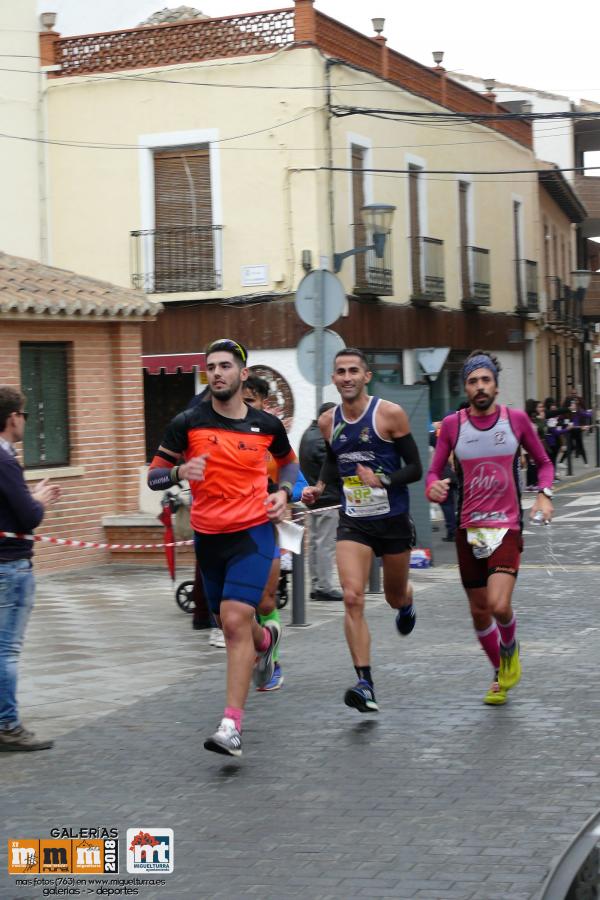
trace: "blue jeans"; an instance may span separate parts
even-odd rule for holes
[[[20,724],[17,709],[16,695],[18,658],[22,647],[26,628],[34,602],[35,582],[30,560],[23,559],[13,562],[0,562],[0,729],[14,728]]]

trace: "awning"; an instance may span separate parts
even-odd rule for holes
[[[191,373],[196,369],[203,372],[205,369],[205,353],[178,353],[171,354],[141,355],[142,366],[150,375],[159,375],[163,369],[166,374],[177,374],[178,370],[184,373]]]

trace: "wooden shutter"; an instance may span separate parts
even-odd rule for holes
[[[351,151],[352,185],[353,247],[364,247],[367,243],[366,229],[362,221],[361,209],[365,205],[364,174],[365,148],[352,144]],[[366,263],[365,254],[359,254],[354,257],[355,267],[355,286],[366,287]]]
[[[24,459],[26,467],[40,467],[65,465],[69,463],[68,397],[67,368],[67,345],[41,344],[21,344],[21,386],[26,396],[29,415],[24,436]]]
[[[412,164],[409,164],[409,208],[411,252],[413,295],[417,297],[422,296],[421,253],[419,207],[419,186],[420,168]]]
[[[459,220],[460,242],[461,275],[462,291],[462,298],[467,299],[471,297],[472,293],[469,269],[469,260],[468,207],[468,201],[469,183],[460,181],[459,184]]]
[[[155,290],[159,292],[198,290],[211,290],[215,288],[214,245],[212,226],[212,203],[209,152],[208,148],[162,151],[154,153],[155,235],[154,248]]]

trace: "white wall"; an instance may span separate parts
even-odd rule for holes
[[[39,185],[40,155],[45,149],[36,143],[38,136],[38,98],[41,78],[35,74],[39,52],[38,35],[38,23],[35,0],[3,0],[0,4],[0,56],[4,57],[0,76],[0,99],[2,106],[2,132],[16,137],[1,139],[0,144],[0,165],[2,173],[2,214],[0,218],[0,251],[40,261],[40,204]]]
[[[504,351],[495,353],[502,366],[499,378],[499,402],[513,408],[523,409],[525,404],[524,387],[524,360],[522,351]]]
[[[562,168],[573,168],[574,158],[572,121],[565,119],[553,119],[551,120],[537,120],[533,122],[534,149],[537,159],[553,162]],[[570,112],[571,104],[569,98],[526,89],[520,89],[516,86],[499,83],[495,89],[497,102],[510,101],[530,101],[533,105],[533,113],[543,113]],[[452,75],[451,77],[476,91],[481,92],[485,90],[482,80]],[[575,172],[565,172],[565,177],[572,182]]]

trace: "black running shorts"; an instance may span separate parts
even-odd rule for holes
[[[408,513],[394,516],[372,519],[365,517],[351,517],[340,511],[339,523],[337,531],[337,541],[351,541],[369,546],[377,557],[403,553],[415,546],[416,540],[414,525]]]

